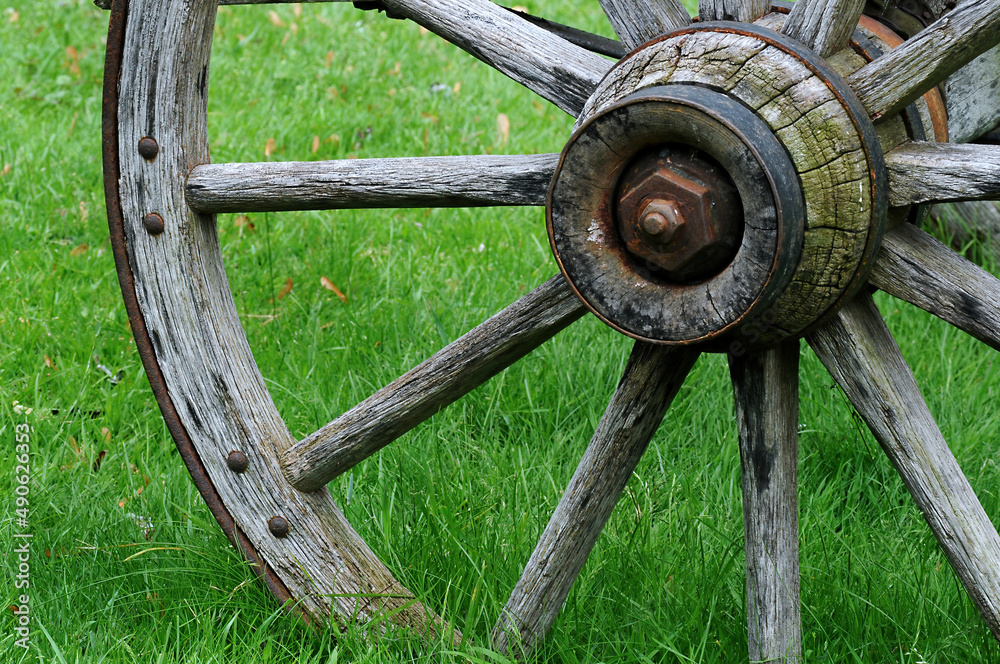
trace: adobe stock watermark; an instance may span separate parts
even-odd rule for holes
[[[27,650],[30,642],[30,544],[32,536],[29,519],[30,469],[30,449],[32,428],[27,424],[18,424],[15,429],[14,508],[16,529],[13,540],[15,545],[12,554],[12,565],[15,570],[14,587],[19,593],[16,598],[17,604],[13,611],[16,619],[15,630],[17,637],[14,644]]]
[[[727,349],[730,355],[737,358],[743,356],[762,338],[777,328],[778,317],[773,310],[769,309],[755,320],[742,326],[739,330],[739,337],[731,342]]]

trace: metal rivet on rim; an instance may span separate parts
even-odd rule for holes
[[[151,160],[157,156],[159,148],[157,142],[152,137],[142,137],[138,143],[138,152],[144,159]]]
[[[272,535],[279,538],[285,538],[289,533],[289,524],[287,520],[280,516],[273,516],[268,522],[268,527]]]
[[[230,470],[237,473],[244,473],[247,469],[249,464],[247,456],[243,452],[234,450],[230,452],[226,460],[227,465]]]
[[[160,235],[164,230],[164,221],[161,215],[155,212],[146,215],[143,219],[143,224],[147,231],[152,235]]]

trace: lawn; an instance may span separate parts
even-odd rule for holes
[[[490,630],[594,431],[625,364],[631,341],[588,316],[514,366],[329,485],[335,499],[361,534],[404,584],[470,637],[458,651],[395,634],[373,642],[356,625],[339,634],[306,626],[274,600],[222,534],[186,472],[155,404],[128,326],[109,245],[101,171],[101,86],[107,13],[82,0],[21,0],[0,11],[0,352],[0,439],[3,443],[4,518],[0,527],[5,607],[19,603],[17,547],[30,538],[30,649],[16,648],[18,615],[5,608],[0,623],[1,662],[297,662],[504,661],[486,650]],[[310,433],[557,272],[539,207],[219,215],[218,224],[232,291],[258,364],[293,435]],[[210,102],[210,143],[214,162],[465,154],[560,152],[572,128],[569,116],[416,25],[333,3],[222,8],[215,31]],[[731,390],[724,356],[704,355],[682,388],[586,565],[537,660],[556,662],[737,662],[747,660],[740,468]],[[799,471],[803,647],[808,662],[997,662],[1000,651],[880,447],[810,350],[803,343]],[[999,370],[995,352],[921,311],[880,294],[876,298],[947,440],[995,524],[1000,520]],[[526,2],[530,12],[609,36],[611,31],[594,0]],[[16,442],[29,426],[28,524],[17,522]]]

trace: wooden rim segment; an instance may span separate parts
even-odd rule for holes
[[[256,574],[260,576],[277,599],[283,603],[293,598],[290,591],[236,524],[212,483],[168,393],[138,301],[126,245],[124,219],[119,197],[118,112],[118,92],[124,46],[128,0],[114,0],[111,9],[106,55],[102,102],[102,141],[103,175],[111,244],[118,277],[133,337],[155,398],[180,455],[200,494],[227,538],[245,557]]]
[[[109,41],[103,118],[106,191],[116,262],[136,340],[164,417],[193,478],[224,532],[241,548],[281,601],[293,597],[304,616],[320,624],[336,616],[371,619],[393,610],[396,622],[430,634],[449,631],[398,583],[347,522],[325,489],[303,495],[286,482],[276,457],[294,442],[267,393],[241,328],[222,265],[213,217],[190,212],[184,199],[184,176],[194,165],[208,162],[205,114],[208,62],[216,3],[162,3],[157,0],[118,0],[113,8]],[[164,232],[155,235],[146,230],[141,219],[153,211],[164,219]],[[151,138],[158,143],[158,154],[147,160],[136,148],[140,138]],[[244,471],[230,469],[226,459],[234,449],[249,459]]]

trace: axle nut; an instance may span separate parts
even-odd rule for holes
[[[628,252],[660,271],[668,281],[683,283],[698,281],[718,273],[733,259],[740,244],[743,229],[742,204],[735,186],[722,168],[689,149],[666,146],[638,156],[626,167],[618,186],[617,222]]]

